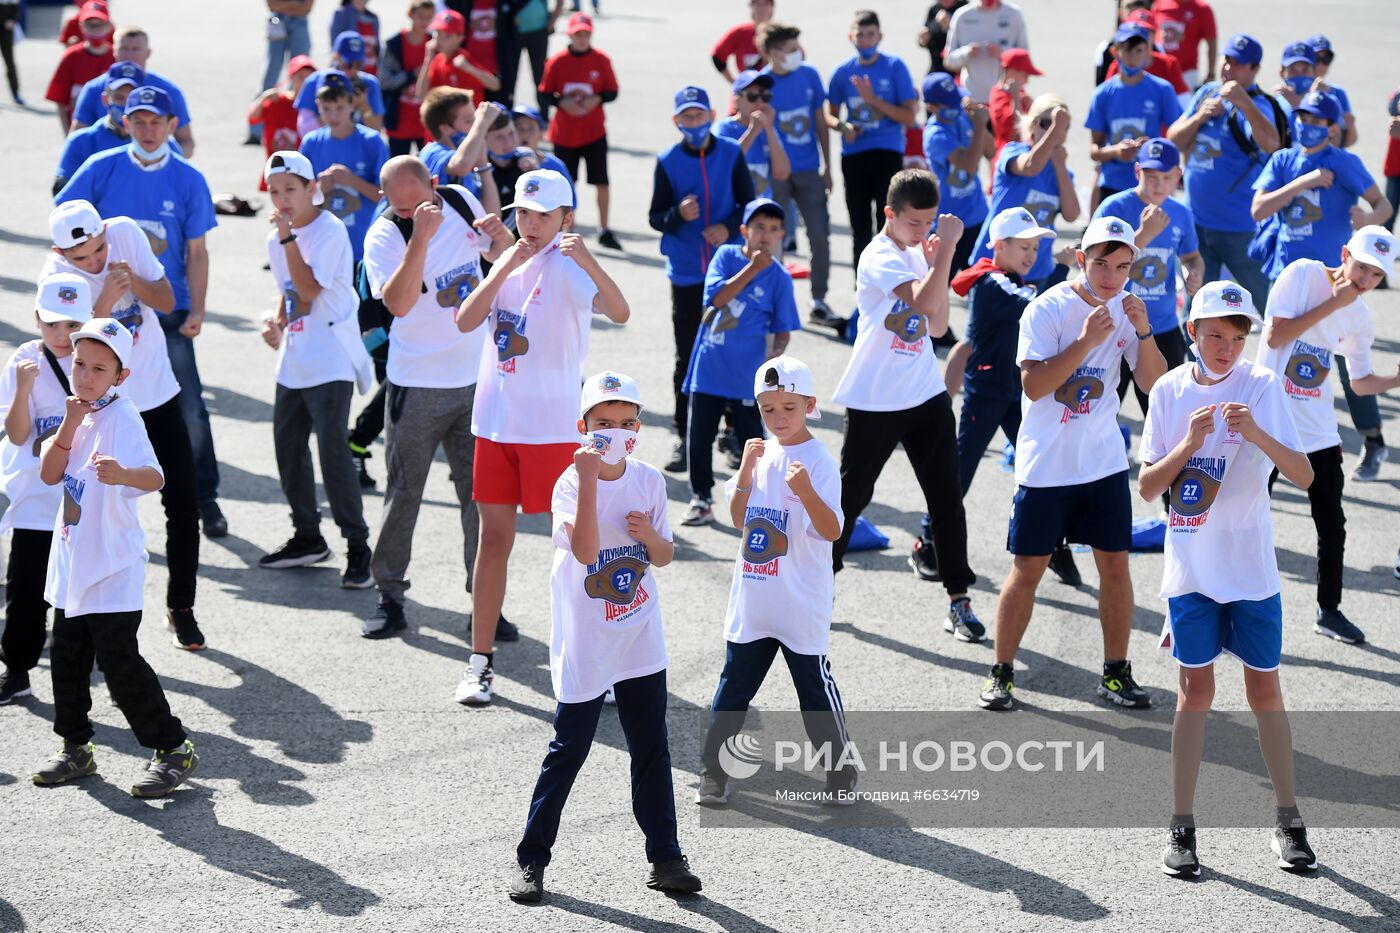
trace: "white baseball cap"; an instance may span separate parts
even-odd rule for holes
[[[585,417],[590,410],[597,405],[608,401],[626,401],[637,405],[639,410],[644,407],[637,384],[630,376],[611,371],[603,371],[587,378],[583,384],[580,403],[580,418]]]
[[[561,173],[546,168],[525,173],[516,180],[514,199],[511,204],[503,206],[502,211],[517,208],[546,213],[561,207],[573,208],[574,194],[569,182]]]
[[[769,391],[781,390],[808,397],[815,398],[814,382],[811,371],[805,363],[793,356],[783,355],[763,362],[755,373],[754,392],[756,398]],[[812,411],[807,414],[808,419],[817,420],[821,417],[819,408],[814,406]]]
[[[110,348],[116,355],[122,368],[129,368],[133,350],[133,339],[130,331],[119,322],[111,318],[94,318],[89,320],[77,331],[72,334],[70,339],[75,343],[81,339],[93,339],[101,342]]]
[[[1369,225],[1356,230],[1346,245],[1349,255],[1358,261],[1377,267],[1388,276],[1393,273],[1397,242],[1397,238],[1383,227],[1376,225]]]
[[[101,217],[95,206],[85,200],[72,200],[60,204],[52,210],[49,216],[49,225],[54,245],[61,249],[67,249],[78,246],[92,238],[102,234],[105,228]]]
[[[1120,243],[1129,247],[1136,258],[1140,251],[1135,242],[1136,230],[1132,224],[1118,217],[1100,216],[1091,220],[1084,233],[1080,248],[1087,252],[1091,247],[1105,243]]]
[[[81,324],[91,320],[92,302],[91,289],[87,279],[72,273],[54,273],[39,281],[35,302],[36,311],[41,321],[48,323],[63,321],[73,321]]]
[[[265,181],[278,174],[291,174],[309,182],[313,185],[312,204],[320,207],[324,202],[324,195],[317,180],[317,175],[309,159],[299,151],[289,150],[280,150],[272,154],[265,165],[264,174]]]
[[[990,230],[991,242],[1010,239],[1055,237],[1055,230],[1039,226],[1034,217],[1023,207],[1012,207],[1002,211],[993,218]]]
[[[1253,323],[1263,326],[1263,321],[1254,306],[1250,292],[1233,281],[1215,281],[1206,284],[1197,291],[1192,299],[1189,317],[1192,321],[1241,315],[1250,319]]]

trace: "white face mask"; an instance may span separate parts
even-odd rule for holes
[[[803,52],[799,49],[785,54],[781,60],[782,68],[785,73],[795,71],[802,63],[804,59]]]
[[[637,432],[618,428],[596,430],[584,435],[583,441],[584,445],[600,452],[604,463],[610,465],[615,465],[621,462],[634,451],[637,440]]]
[[[1223,373],[1217,372],[1206,364],[1204,355],[1197,343],[1193,339],[1189,346],[1191,354],[1195,357],[1197,366],[1211,381],[1220,381],[1232,374],[1245,359],[1246,353],[1242,351],[1228,370]]]
[[[1120,291],[1108,296],[1102,296],[1094,289],[1090,282],[1087,268],[1081,266],[1081,274],[1080,284],[1084,291],[1101,304],[1106,304],[1118,295],[1122,293],[1122,288]]]

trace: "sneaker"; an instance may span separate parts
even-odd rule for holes
[[[1388,460],[1388,449],[1380,438],[1365,437],[1361,460],[1354,470],[1351,477],[1354,481],[1363,482],[1370,482],[1378,480],[1381,464]]]
[[[687,526],[700,526],[712,524],[714,520],[713,514],[712,503],[708,500],[697,497],[691,497],[687,511],[681,520],[681,524]]]
[[[952,601],[944,625],[945,631],[953,634],[958,641],[976,643],[984,642],[986,638],[985,627],[972,611],[969,597],[961,597]]]
[[[1013,695],[1013,669],[1011,664],[994,664],[979,697],[979,705],[984,709],[1000,711],[1013,708],[1015,701]]]
[[[189,651],[196,651],[205,649],[205,639],[199,627],[192,609],[176,610],[172,609],[167,612],[167,630],[173,633],[172,642],[178,648]]]
[[[834,327],[839,324],[844,326],[844,319],[835,313],[822,298],[813,298],[810,303],[808,321],[813,324],[830,327]]]
[[[199,763],[199,757],[195,753],[192,743],[187,739],[180,747],[171,751],[157,751],[147,766],[145,773],[131,788],[131,796],[145,798],[164,797],[194,774]]]
[[[6,705],[20,698],[32,695],[30,680],[27,671],[22,671],[6,668],[0,675],[0,705]]]
[[[31,776],[34,784],[44,786],[53,786],[94,774],[97,770],[94,753],[96,748],[92,743],[80,744],[65,741],[59,752],[47,760],[43,766]]]
[[[367,449],[359,447],[352,442],[349,445],[352,457],[356,465],[358,481],[361,489],[374,489],[377,485],[376,480],[368,473],[366,461],[372,457],[372,453]]]
[[[603,704],[609,706],[616,706],[617,702],[614,687],[608,687],[603,696]]]
[[[1169,841],[1163,852],[1161,866],[1161,872],[1174,877],[1188,876],[1199,877],[1201,870],[1197,854],[1196,832],[1193,826],[1177,825],[1171,828]]]
[[[718,807],[726,805],[728,801],[728,792],[726,783],[708,772],[702,772],[700,784],[695,796],[694,801],[697,805],[711,807]]]
[[[371,567],[372,552],[367,544],[360,543],[351,545],[347,553],[347,565],[341,579],[341,587],[348,589],[365,589],[373,586]]]
[[[511,877],[507,892],[509,899],[519,903],[536,903],[540,901],[544,892],[543,880],[545,871],[543,866],[528,864],[523,865],[517,864]]]
[[[361,622],[361,637],[377,640],[387,638],[407,628],[403,604],[387,596],[381,596],[379,603],[371,616]]]
[[[1329,610],[1318,608],[1314,628],[1316,633],[1350,644],[1358,644],[1365,641],[1365,634],[1346,617],[1341,611],[1336,609]]]
[[[821,801],[823,806],[834,807],[853,806],[857,801],[854,792],[856,788],[859,773],[852,766],[836,771],[828,772],[826,776],[825,793]]]
[[[702,890],[701,879],[691,871],[686,858],[683,856],[677,859],[664,862],[653,863],[646,883],[646,887],[657,890],[687,893],[694,893]]]
[[[258,566],[264,569],[286,569],[311,565],[329,560],[333,553],[322,536],[312,538],[293,535],[283,546],[259,559]]]
[[[1279,826],[1274,829],[1271,840],[1271,847],[1280,868],[1292,871],[1311,871],[1317,868],[1317,857],[1308,843],[1306,829],[1300,820],[1296,820],[1289,827]]]
[[[1111,673],[1105,671],[1097,688],[1097,694],[1119,706],[1142,709],[1149,708],[1151,704],[1149,694],[1132,677],[1131,662],[1125,662]]]
[[[216,500],[200,505],[201,519],[204,533],[206,537],[213,539],[225,537],[228,533],[228,523]]]
[[[674,445],[670,460],[664,465],[663,469],[668,472],[675,473],[685,473],[688,469],[688,462],[686,446],[684,442],[680,441]]]
[[[1073,587],[1079,587],[1084,583],[1073,557],[1073,553],[1067,544],[1059,544],[1052,553],[1048,567],[1063,584]]]
[[[518,627],[509,621],[501,614],[498,619],[493,642],[515,642],[519,640],[520,635]],[[469,636],[472,630],[472,620],[469,614],[467,625],[467,631]]]
[[[241,144],[245,146],[261,146],[263,141],[257,134],[249,133],[244,139]]]
[[[923,580],[936,582],[941,580],[934,545],[921,537],[915,540],[908,562],[910,566],[919,578]]]
[[[599,232],[598,241],[600,245],[608,249],[622,251],[623,247],[611,230],[605,228]]]
[[[470,657],[468,667],[454,694],[454,698],[458,703],[469,706],[482,706],[490,704],[493,698],[494,671],[486,655],[474,653]]]

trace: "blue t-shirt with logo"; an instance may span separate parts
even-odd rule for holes
[[[1059,187],[1053,162],[1049,160],[1039,174],[1032,176],[1022,176],[1011,172],[1010,165],[1019,156],[1031,151],[1031,146],[1024,142],[1009,142],[998,155],[993,183],[992,198],[987,217],[983,224],[972,260],[992,256],[990,236],[990,222],[999,212],[1012,207],[1024,207],[1035,219],[1039,226],[1054,229],[1054,221],[1060,210]],[[1053,268],[1054,239],[1046,238],[1040,241],[1036,261],[1025,277],[1027,282],[1038,282],[1048,276]],[[1070,170],[1069,175],[1072,183],[1074,176]]]
[[[931,170],[938,180],[940,193],[940,211],[953,214],[962,220],[966,228],[981,224],[988,215],[987,197],[977,175],[951,165],[950,158],[953,153],[967,148],[971,142],[974,132],[971,120],[960,108],[949,108],[951,120],[945,123],[931,117],[925,127],[923,134],[923,149]]]
[[[321,85],[322,72],[318,71],[307,78],[293,103],[297,110],[306,110],[316,113],[316,95]],[[385,112],[380,84],[376,76],[362,72],[355,76],[364,83],[367,104],[373,114],[382,116]]]
[[[1273,191],[1316,169],[1327,169],[1335,173],[1332,185],[1327,188],[1313,188],[1300,193],[1278,213],[1280,224],[1275,257],[1264,271],[1272,276],[1297,259],[1313,259],[1334,266],[1340,261],[1341,250],[1351,235],[1350,209],[1365,192],[1375,185],[1374,179],[1357,155],[1329,146],[1311,155],[1296,147],[1275,152],[1255,182],[1255,190]]]
[[[446,167],[456,150],[455,147],[445,147],[434,141],[423,146],[418,153],[419,159],[424,162],[429,172],[439,185],[446,184],[454,184],[461,185],[477,197],[481,198],[481,189],[478,176],[471,171],[465,176],[447,175]]]
[[[1167,226],[1141,251],[1132,268],[1127,288],[1144,302],[1153,333],[1167,333],[1178,326],[1177,291],[1179,257],[1198,252],[1199,246],[1191,209],[1176,199],[1169,198],[1161,205],[1170,220]],[[1146,204],[1133,188],[1110,196],[1101,203],[1094,216],[1110,216],[1124,219],[1137,229]]]
[[[336,164],[343,164],[360,179],[378,186],[380,170],[389,157],[388,148],[378,132],[357,124],[351,124],[354,132],[343,138],[333,137],[330,127],[320,127],[306,136],[300,146],[300,151],[307,156],[317,174]],[[364,239],[378,206],[378,201],[364,197],[357,191],[347,188],[337,188],[326,193],[324,207],[343,221],[351,240],[355,262],[362,258]]]
[[[851,80],[854,75],[869,77],[875,97],[895,106],[917,100],[918,94],[905,63],[898,57],[880,53],[872,63],[863,63],[856,54],[838,65],[833,72],[828,86],[827,97],[832,104],[845,104],[846,120],[861,131],[852,142],[842,141],[842,154],[852,154],[880,149],[904,153],[904,127],[862,100]]]
[[[760,131],[745,154],[745,159],[751,178],[756,197],[771,197],[771,160],[766,133]],[[718,137],[733,140],[737,144],[748,129],[748,125],[737,119],[728,119],[718,124],[714,131]]]
[[[1092,132],[1103,133],[1109,146],[1130,138],[1165,136],[1167,128],[1183,113],[1171,84],[1150,74],[1144,74],[1138,83],[1130,85],[1123,82],[1120,74],[1106,81],[1095,90],[1084,125]],[[1133,163],[1116,160],[1100,164],[1102,186],[1119,190],[1135,187],[1136,179]]]
[[[1253,140],[1253,130],[1248,121],[1232,103],[1222,100],[1225,112],[1202,125],[1190,150],[1186,154],[1184,174],[1187,199],[1196,221],[1204,229],[1226,232],[1253,233],[1256,226],[1251,213],[1254,184],[1270,155],[1256,149],[1253,158],[1239,147],[1227,121],[1233,121],[1247,140]],[[1219,81],[1201,86],[1188,105],[1188,112],[1195,114],[1206,99],[1219,94]],[[1270,123],[1274,122],[1274,111],[1268,95],[1255,86],[1249,92],[1255,104]]]
[[[749,262],[740,245],[724,244],[717,249],[708,266],[704,283],[706,308],[692,351],[683,390],[748,401],[753,399],[753,375],[766,357],[768,334],[801,330],[791,277],[781,262],[775,260],[723,308],[710,307],[711,301],[727,282],[741,271]]]
[[[791,172],[818,171],[820,167],[820,152],[817,141],[817,133],[827,133],[822,110],[826,95],[820,73],[809,64],[803,63],[795,71],[782,75],[775,73],[769,65],[761,73],[769,75],[774,80],[772,104],[775,114],[775,126],[780,140],[789,159]]]
[[[177,310],[189,309],[189,291],[186,273],[186,245],[189,240],[202,237],[217,224],[211,193],[204,176],[184,158],[172,153],[159,168],[147,171],[137,166],[131,157],[130,145],[95,155],[87,160],[55,198],[55,204],[81,199],[91,202],[102,217],[129,216],[144,230],[171,283]]]
[[[75,107],[73,119],[89,126],[96,125],[108,112],[102,101],[102,94],[105,88],[107,77],[106,72],[86,82],[80,92]],[[177,86],[161,75],[146,71],[144,84],[165,90],[170,99],[171,108],[178,121],[176,125],[182,127],[191,123],[185,98],[181,90]]]

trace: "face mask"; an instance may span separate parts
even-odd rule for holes
[[[781,60],[781,65],[784,72],[791,72],[796,70],[803,62],[803,54],[801,50],[797,50],[785,54]]]
[[[866,60],[872,59],[878,53],[879,47],[879,43],[869,46],[862,46],[853,42],[853,45],[861,59]]]
[[[1223,373],[1217,372],[1205,364],[1203,353],[1194,340],[1189,345],[1191,354],[1197,359],[1197,365],[1206,376],[1213,380],[1221,380],[1233,373],[1245,359],[1247,353],[1241,352],[1229,369]]]
[[[1329,127],[1305,123],[1295,117],[1292,128],[1295,138],[1300,146],[1305,149],[1312,148],[1321,144],[1327,140],[1329,132]]]
[[[108,116],[112,124],[116,127],[122,127],[124,108],[119,105],[112,104],[107,107]]]
[[[1285,82],[1294,92],[1300,96],[1306,95],[1311,89],[1315,79],[1311,76],[1302,75],[1286,78]]]
[[[88,403],[89,408],[95,412],[100,411],[107,407],[118,398],[115,388],[110,394],[102,398]]]
[[[467,133],[453,133],[450,138],[450,142],[454,147],[458,147],[465,140]]]
[[[133,140],[132,144],[137,155],[141,160],[149,162],[157,161],[165,157],[170,150],[168,137],[156,150],[149,152],[142,147],[139,142]]]
[[[1082,276],[1080,283],[1083,289],[1098,302],[1105,305],[1116,296],[1122,292],[1122,289],[1112,295],[1106,296],[1100,295],[1093,287],[1090,282],[1089,275],[1087,271],[1087,267],[1080,265]]]
[[[712,127],[712,121],[708,121],[702,125],[693,127],[678,127],[687,145],[696,150],[703,149]]]
[[[1132,67],[1124,65],[1120,60],[1119,66],[1121,74],[1125,77],[1131,79],[1135,78],[1142,74],[1145,68],[1140,67]]]
[[[940,123],[945,124],[953,124],[957,121],[962,112],[959,108],[951,107],[939,109],[936,115],[936,120]]]
[[[615,465],[621,462],[635,449],[637,432],[620,429],[599,429],[584,435],[584,445],[601,453],[603,462],[608,465]]]
[[[487,150],[489,158],[503,162],[512,160],[515,154],[513,150],[502,153]]]

